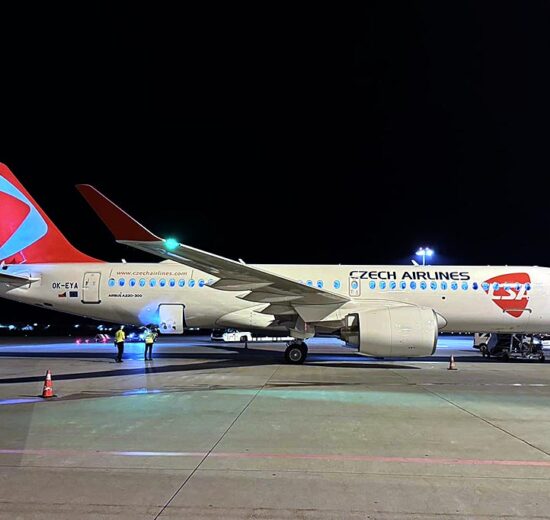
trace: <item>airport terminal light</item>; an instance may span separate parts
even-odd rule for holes
[[[422,265],[426,265],[426,256],[431,257],[433,256],[434,252],[433,250],[427,247],[425,248],[422,247],[417,250],[415,254],[422,257]]]

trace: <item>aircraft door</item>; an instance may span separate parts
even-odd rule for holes
[[[361,280],[358,278],[354,277],[350,277],[349,280],[349,295],[353,297],[359,297],[361,294]]]
[[[184,311],[184,304],[161,304],[159,307],[159,326],[161,334],[182,334],[185,326]]]
[[[82,287],[82,303],[93,304],[97,304],[101,302],[100,297],[100,285],[101,273],[95,272],[85,272]]]

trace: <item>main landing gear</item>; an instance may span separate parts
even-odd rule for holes
[[[291,342],[286,349],[284,356],[285,362],[291,364],[303,364],[307,356],[308,350],[307,345],[303,341]]]

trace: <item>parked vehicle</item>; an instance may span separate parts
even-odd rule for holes
[[[534,335],[510,334],[480,334],[477,343],[483,357],[488,358],[499,358],[505,361],[512,359],[522,359],[537,360],[541,362],[545,362],[545,357],[542,342],[540,338]],[[476,339],[474,339],[474,346],[476,342]]]
[[[251,331],[240,331],[237,329],[230,328],[226,329],[213,329],[211,333],[211,341],[236,342],[246,343],[251,342],[259,343],[264,342],[289,342],[294,340],[294,338],[287,336],[255,336]]]
[[[211,334],[211,341],[237,342],[245,342],[252,341],[252,333],[247,331],[243,332],[233,328],[226,329],[214,329]]]
[[[489,333],[475,333],[474,336],[473,348],[475,348],[479,349],[483,346],[487,346],[488,341],[489,341],[491,334]]]

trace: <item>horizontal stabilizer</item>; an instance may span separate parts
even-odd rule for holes
[[[34,278],[27,276],[8,273],[0,272],[0,283],[8,284],[15,286],[20,286],[36,282],[40,280],[40,278]]]

